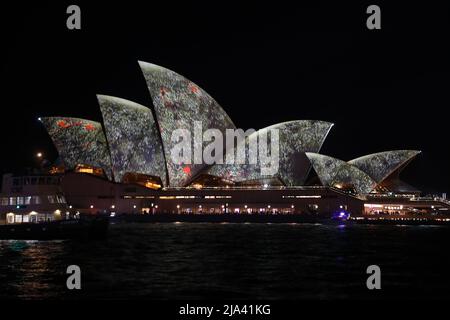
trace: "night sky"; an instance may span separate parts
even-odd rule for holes
[[[298,119],[318,119],[335,123],[320,153],[348,160],[369,153],[395,149],[418,149],[423,151],[403,172],[403,180],[426,192],[450,192],[449,118],[446,113],[449,106],[450,71],[449,64],[450,15],[448,6],[425,4],[380,5],[382,13],[382,30],[371,31],[366,28],[366,4],[341,6],[321,4],[290,8],[279,2],[262,8],[259,4],[243,6],[229,3],[225,5],[195,3],[156,5],[151,1],[96,4],[60,1],[50,5],[40,1],[33,4],[1,5],[1,106],[2,114],[0,171],[7,172],[33,165],[35,153],[42,150],[51,161],[58,155],[43,127],[36,119],[40,116],[71,116],[100,121],[101,117],[96,98],[97,93],[113,95],[151,106],[151,100],[137,61],[142,60],[169,68],[197,83],[219,102],[238,127],[258,129],[279,122]],[[82,12],[82,29],[74,32],[66,28],[66,7],[71,4],[79,4]]]

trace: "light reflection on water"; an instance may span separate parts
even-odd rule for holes
[[[369,264],[378,264],[382,271],[382,284],[384,297],[397,298],[428,298],[441,296],[450,297],[448,290],[450,283],[447,273],[450,267],[450,261],[447,247],[450,242],[450,228],[425,226],[415,227],[356,225],[352,226],[309,224],[207,224],[174,223],[170,224],[122,224],[112,225],[108,240],[89,242],[65,241],[26,241],[0,240],[0,297],[36,299],[49,298],[106,298],[196,299],[201,298],[248,299],[357,298],[372,298],[375,294],[365,289],[366,269]],[[80,265],[82,272],[82,290],[78,292],[68,291],[65,287],[67,266],[72,264]]]
[[[6,296],[10,297],[27,298],[34,298],[47,297],[52,295],[57,292],[51,293],[52,288],[52,280],[55,275],[54,270],[58,268],[55,264],[64,252],[63,241],[46,241],[24,240],[0,240],[0,281],[5,288]],[[3,290],[0,290],[0,296],[5,295]]]

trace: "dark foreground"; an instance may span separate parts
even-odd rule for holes
[[[450,298],[449,258],[450,228],[442,226],[401,226],[294,224],[253,224],[173,223],[133,224],[111,225],[108,239],[99,241],[36,241],[0,240],[0,298],[55,299],[97,298],[102,299],[244,299],[384,299],[415,299]],[[65,289],[67,265],[78,264],[82,271],[82,289],[76,292]],[[373,264],[379,265],[382,273],[382,289],[377,292],[366,290],[366,267]]]

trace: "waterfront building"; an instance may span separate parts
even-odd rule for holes
[[[201,88],[186,78],[166,68],[143,62],[139,62],[153,101],[151,108],[121,98],[103,95],[97,95],[103,122],[60,116],[39,117],[58,151],[60,164],[50,167],[36,175],[4,175],[0,200],[0,215],[7,223],[57,218],[62,215],[90,214],[105,213],[110,215],[123,214],[276,214],[298,214],[331,216],[334,212],[344,211],[356,216],[416,218],[425,216],[446,219],[450,204],[446,199],[437,197],[420,198],[420,191],[400,180],[400,172],[421,152],[416,150],[395,150],[376,153],[345,161],[320,153],[323,143],[334,124],[318,120],[295,120],[273,125],[250,134],[243,140],[244,147],[262,133],[277,129],[279,133],[279,169],[273,174],[261,174],[262,162],[232,164],[226,163],[206,164],[202,163],[182,164],[174,162],[170,152],[175,145],[170,133],[177,129],[195,130],[194,123],[201,120],[203,130],[216,129],[224,135],[227,129],[237,129],[221,106]],[[192,149],[197,147],[192,140]]]

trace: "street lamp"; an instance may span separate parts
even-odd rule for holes
[[[35,159],[37,166],[41,169],[43,169],[44,165],[45,165],[46,161],[44,158],[44,154],[41,152],[37,152],[35,155],[36,161]]]

